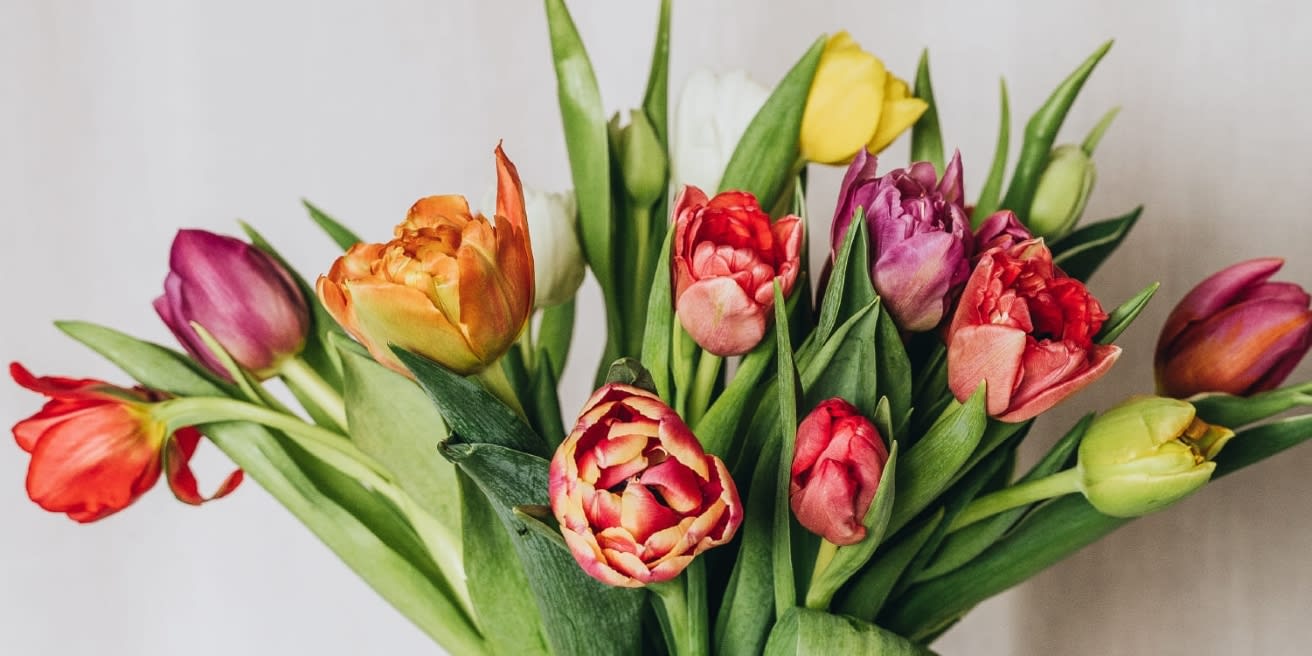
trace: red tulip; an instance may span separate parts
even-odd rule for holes
[[[1276,388],[1291,373],[1312,346],[1312,313],[1309,294],[1297,284],[1267,281],[1284,264],[1281,258],[1261,258],[1235,264],[1214,274],[1194,287],[1171,312],[1162,330],[1157,346],[1154,364],[1159,393],[1181,398],[1202,392],[1223,392],[1236,395],[1248,395]]]
[[[889,453],[876,428],[851,404],[840,398],[831,398],[819,404],[798,426],[795,454],[791,468],[790,505],[800,524],[835,545],[857,544],[866,537],[866,529],[862,522],[875,496]]]
[[[1105,374],[1121,353],[1117,346],[1093,344],[1093,339],[1107,317],[1099,303],[1079,281],[1066,275],[1052,263],[1052,255],[1041,239],[1023,241],[1010,248],[995,248],[981,254],[967,283],[947,334],[949,387],[960,401],[969,397],[981,381],[987,382],[987,413],[1003,421],[1018,422],[1037,416]]]
[[[720,356],[739,355],[748,352],[763,339],[773,305],[773,280],[778,276],[785,296],[790,293],[799,272],[803,222],[796,216],[787,216],[773,223],[751,194],[739,191],[724,192],[709,200],[699,188],[690,185],[684,187],[673,207],[675,226],[673,257],[676,311],[683,328],[706,351]]]
[[[140,388],[122,389],[97,380],[34,376],[18,363],[10,363],[10,376],[20,385],[51,398],[39,412],[12,427],[18,445],[31,455],[26,486],[30,498],[45,510],[64,513],[77,522],[92,522],[124,509],[156,484],[163,469],[171,489],[179,500],[196,506],[208,500],[200,495],[189,462],[201,435],[193,428],[181,429],[171,436],[165,433],[165,426],[151,417],[149,405],[164,398],[160,393]],[[229,476],[210,500],[230,493],[243,480],[240,469]]]
[[[549,491],[552,508],[574,558],[589,575],[606,584],[631,588],[668,580],[678,575],[698,553],[731,540],[743,518],[743,509],[733,481],[721,459],[705,454],[699,442],[675,412],[652,393],[628,385],[610,384],[596,391],[583,408],[575,428],[557,450],[550,464]]]

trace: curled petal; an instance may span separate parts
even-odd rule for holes
[[[748,296],[738,284],[729,278],[715,278],[694,283],[679,297],[676,310],[683,327],[696,342],[709,352],[723,356],[744,354],[756,346],[764,336],[766,328],[765,309]]]

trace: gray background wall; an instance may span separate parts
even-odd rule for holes
[[[501,138],[529,185],[563,189],[569,180],[541,3],[504,0],[353,2],[95,2],[8,0],[0,4],[0,296],[0,358],[22,360],[37,372],[126,379],[48,326],[51,318],[86,318],[160,341],[170,340],[148,305],[161,288],[172,231],[188,225],[235,233],[237,216],[255,223],[308,276],[325,270],[335,251],[303,217],[297,199],[307,196],[370,238],[382,239],[416,197],[457,191],[479,198],[492,180],[491,147]],[[674,95],[693,67],[742,68],[771,85],[817,34],[845,27],[906,78],[922,46],[930,47],[947,142],[963,149],[969,193],[978,191],[995,140],[997,76],[1006,75],[1019,124],[1059,79],[1108,36],[1118,40],[1072,114],[1065,140],[1076,142],[1103,111],[1118,103],[1125,109],[1098,152],[1100,179],[1087,216],[1100,219],[1146,203],[1146,216],[1127,245],[1093,281],[1094,292],[1112,306],[1155,278],[1163,283],[1160,298],[1122,339],[1126,354],[1108,378],[1042,421],[1027,449],[1032,459],[1081,413],[1151,387],[1151,351],[1157,325],[1192,283],[1223,264],[1270,253],[1291,258],[1281,277],[1312,286],[1312,232],[1308,232],[1312,9],[1293,0],[1236,3],[1162,2],[764,2],[676,2],[671,70]],[[254,484],[202,511],[176,504],[162,487],[119,516],[85,528],[33,507],[22,492],[26,455],[8,444],[0,450],[0,650],[8,654],[427,653],[426,641]],[[1309,560],[1312,449],[1303,448],[1212,486],[1177,507],[1134,524],[973,613],[939,643],[945,654],[1298,654],[1312,637],[1312,564]],[[608,110],[637,105],[643,88],[655,2],[570,2],[594,60]],[[602,329],[596,287],[585,286],[577,351],[563,394],[567,415],[584,400]],[[9,425],[39,407],[35,395],[0,384],[0,424]],[[841,170],[813,170],[812,213],[827,218]],[[215,481],[227,464],[211,453],[201,461],[202,474]],[[888,151],[890,165],[905,162],[905,140]]]

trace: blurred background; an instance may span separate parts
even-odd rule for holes
[[[210,2],[7,0],[0,4],[0,295],[0,358],[21,360],[36,372],[127,382],[126,377],[49,326],[52,318],[82,318],[167,344],[173,341],[149,305],[161,291],[173,230],[189,226],[236,234],[238,218],[254,223],[308,278],[326,270],[337,251],[307,219],[299,198],[308,198],[367,238],[382,241],[416,198],[440,192],[482,197],[493,181],[492,147],[501,139],[528,185],[552,191],[570,186],[542,5],[528,0]],[[684,0],[673,7],[671,99],[694,68],[744,69],[772,86],[818,34],[845,28],[900,76],[911,79],[921,47],[929,47],[946,144],[962,150],[969,197],[976,195],[994,149],[999,75],[1011,88],[1014,152],[1024,120],[1056,83],[1107,38],[1117,40],[1070,115],[1060,142],[1078,142],[1104,111],[1124,107],[1096,154],[1100,176],[1084,220],[1108,218],[1145,203],[1145,215],[1125,245],[1092,281],[1093,292],[1112,308],[1154,279],[1163,283],[1157,299],[1120,341],[1126,352],[1110,375],[1039,422],[1024,450],[1030,462],[1080,415],[1152,388],[1151,351],[1162,319],[1193,283],[1225,264],[1267,254],[1290,258],[1279,278],[1312,286],[1308,151],[1312,151],[1312,5],[1286,0],[1238,3],[1152,2],[889,2]],[[0,653],[29,655],[295,654],[432,653],[435,649],[254,483],[200,510],[176,503],[162,486],[123,513],[87,527],[37,509],[22,492],[27,456],[10,442],[0,447]],[[1312,448],[1304,447],[1225,479],[1167,511],[1142,519],[973,612],[936,645],[943,654],[1293,654],[1312,642],[1312,563],[1306,555],[1312,536]],[[593,61],[608,111],[641,102],[657,2],[569,2]],[[570,417],[585,399],[603,333],[599,293],[591,280],[583,288],[575,350],[561,392]],[[815,233],[825,233],[842,170],[812,167],[810,206]],[[39,408],[38,396],[0,383],[0,424],[8,426]],[[222,457],[208,452],[201,463],[202,487],[227,472]],[[881,169],[906,164],[906,139],[886,151]],[[1291,379],[1312,377],[1307,363]]]

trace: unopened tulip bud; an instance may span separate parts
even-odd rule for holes
[[[790,507],[802,526],[835,545],[851,545],[861,541],[867,536],[863,520],[876,494],[889,453],[880,435],[872,423],[847,401],[837,397],[821,402],[798,426],[795,454],[791,468]]]
[[[1073,228],[1083,213],[1096,179],[1096,171],[1092,157],[1079,145],[1068,144],[1055,147],[1037,184],[1027,223],[1030,230],[1035,236],[1056,239],[1065,235]]]
[[[1208,424],[1198,419],[1193,406],[1187,402],[1161,397],[1135,397],[1102,414],[1089,427],[1079,447],[1079,469],[1083,494],[1100,513],[1118,517],[1135,517],[1155,511],[1188,496],[1208,482],[1216,466],[1212,461],[1234,433],[1229,429]]]
[[[650,207],[665,194],[667,157],[653,127],[643,111],[634,109],[630,114],[630,123],[619,131],[619,144],[620,162],[625,188],[633,203],[642,207]]]

